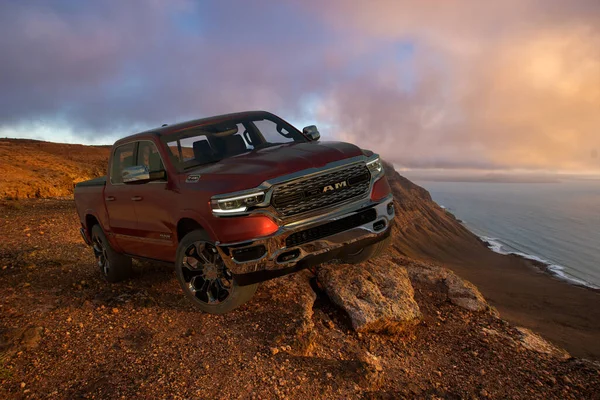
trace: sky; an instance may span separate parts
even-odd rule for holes
[[[18,137],[90,144],[110,144],[119,138],[154,127],[212,115],[248,110],[269,110],[300,127],[316,123],[324,140],[345,140],[377,152],[385,159],[406,169],[467,170],[563,171],[578,173],[600,173],[600,0],[419,1],[259,1],[130,0],[126,1],[6,1],[0,3],[0,137]]]

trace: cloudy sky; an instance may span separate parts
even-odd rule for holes
[[[112,143],[115,139],[152,127],[215,114],[258,109],[271,111],[300,126],[317,123],[325,140],[347,140],[374,150],[397,165],[409,168],[554,170],[578,172],[600,171],[600,0],[409,1],[189,1],[183,0],[157,1],[4,1],[0,4],[0,137],[24,137],[63,142]]]

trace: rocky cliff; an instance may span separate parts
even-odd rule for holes
[[[443,209],[433,201],[428,191],[398,174],[390,163],[384,163],[386,174],[394,195],[396,210],[396,222],[393,231],[393,248],[398,254],[413,258],[437,261],[462,260],[465,256],[465,252],[475,249],[489,251],[480,239],[471,232],[449,212]]]

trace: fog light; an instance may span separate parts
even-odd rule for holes
[[[391,203],[388,203],[387,208],[387,212],[389,216],[390,214],[390,216],[394,214],[394,206],[393,202],[389,202]]]
[[[300,251],[296,249],[296,250],[291,251],[281,254],[277,259],[278,262],[287,262],[297,258],[300,254]]]
[[[384,220],[381,220],[373,224],[373,230],[375,231],[379,231],[385,228],[386,224]]]
[[[246,248],[232,250],[232,254],[234,259],[239,262],[246,262],[259,259],[266,253],[266,248],[262,245],[257,245],[259,246],[254,246]]]

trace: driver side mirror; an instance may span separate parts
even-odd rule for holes
[[[128,184],[132,184],[136,183],[140,184],[158,180],[166,180],[166,171],[162,170],[158,171],[148,171],[147,167],[143,166],[131,166],[123,169],[122,174],[122,179],[123,183]]]
[[[303,134],[308,137],[310,141],[315,141],[319,140],[320,136],[320,134],[316,126],[315,125],[311,125],[303,128]]]

